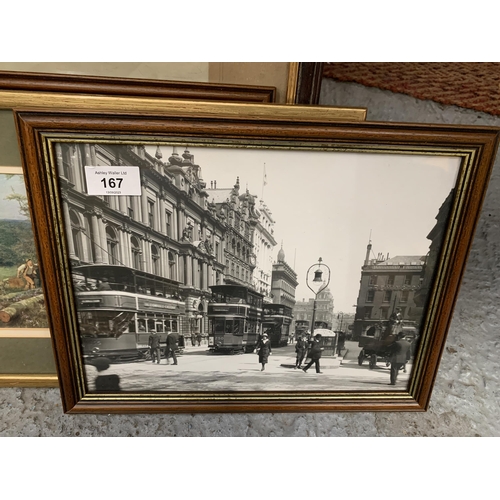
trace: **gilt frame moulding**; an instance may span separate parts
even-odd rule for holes
[[[173,100],[163,112],[40,110],[14,110],[34,223],[42,229],[36,243],[46,277],[44,285],[49,304],[51,327],[64,412],[77,413],[246,412],[327,411],[425,411],[428,406],[458,291],[499,139],[499,129],[483,127],[330,121],[327,107],[314,118],[309,107],[243,104],[208,103],[191,106]],[[412,331],[416,349],[409,359],[410,372],[403,375],[381,366],[343,366],[328,340],[332,325],[323,330],[324,374],[303,374],[293,370],[295,355],[279,347],[260,365],[251,351],[264,329],[267,292],[249,283],[255,263],[250,232],[270,202],[288,207],[280,218],[290,241],[300,232],[317,228],[297,250],[323,252],[317,270],[333,270],[332,291],[339,297],[348,289],[366,281],[367,289],[351,291],[344,304],[357,303],[354,332],[367,351],[376,338],[380,357],[395,365],[395,338],[404,343],[404,329]],[[405,203],[405,221],[385,237],[398,249],[415,237],[425,242],[408,257],[371,257],[371,240],[360,263],[351,256],[355,237],[377,222],[380,235]],[[102,197],[88,193],[88,175],[101,175],[107,169],[140,169],[140,194],[124,197],[114,190]],[[234,187],[222,193],[200,177],[220,164],[237,179]],[[266,158],[262,181],[261,212],[255,210],[255,180],[240,194],[240,181],[261,176],[260,162]],[[69,233],[70,212],[93,232],[92,238],[72,240]],[[178,365],[168,365],[167,333],[172,330],[183,352]],[[382,190],[404,197],[388,199],[389,211],[362,193]],[[196,331],[207,334],[208,346],[200,351],[187,344],[187,335]],[[236,322],[222,313],[245,302],[249,315]],[[98,311],[108,296],[129,307],[114,313]],[[147,337],[158,330],[162,352],[159,356],[149,350]],[[281,179],[274,196],[263,202],[268,178]],[[396,282],[373,282],[381,270],[395,272]],[[163,211],[177,210],[173,233]],[[243,356],[210,355],[239,347]],[[304,286],[308,279],[302,271],[295,274],[296,286]],[[135,355],[132,362],[114,362],[126,352]],[[344,236],[334,246],[329,238],[335,230]],[[313,203],[317,207],[311,220],[304,209]],[[312,179],[324,178],[322,185],[304,180],[312,170]],[[424,200],[413,186],[418,182],[427,194]],[[80,150],[78,163],[64,164]],[[300,258],[297,270],[310,263]],[[342,278],[343,269],[356,269]],[[285,265],[283,253],[276,264]],[[433,195],[430,186],[441,186]],[[321,272],[310,281],[321,281]],[[132,306],[131,298],[143,306]]]
[[[273,103],[276,94],[275,87],[149,80],[37,73],[7,72],[3,71],[0,74],[0,110],[10,110],[16,107],[35,107],[39,109],[62,108],[84,110],[120,111],[133,109],[139,112],[168,110],[170,99],[190,99],[183,104],[187,107],[196,107],[195,102],[201,100],[208,101],[205,105],[201,104],[201,110],[206,109],[209,101],[225,100],[229,103]],[[0,386],[54,387],[58,385],[56,374],[37,374],[23,373],[23,363],[19,363],[19,373],[0,373]],[[327,115],[334,120],[365,120],[366,110],[361,108],[332,108]],[[37,338],[46,337],[47,332],[36,332]],[[8,135],[15,135],[15,131],[8,130]],[[254,110],[259,115],[259,105]],[[30,333],[26,331],[25,340]],[[19,337],[18,331],[14,337]]]

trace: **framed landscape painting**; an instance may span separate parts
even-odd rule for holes
[[[0,334],[8,336],[41,334],[48,336],[48,324],[41,284],[41,273],[37,263],[34,237],[32,229],[22,170],[15,167],[0,167]]]
[[[39,270],[23,175],[21,167],[0,167],[0,385],[57,385],[46,307],[41,284],[41,274]]]
[[[422,411],[427,408],[472,238],[498,142],[498,129],[490,128],[340,121],[332,119],[330,109],[243,104],[201,103],[192,108],[172,101],[169,109],[158,113],[16,110],[16,120],[34,223],[39,231],[38,244],[64,410],[68,412],[109,412]]]

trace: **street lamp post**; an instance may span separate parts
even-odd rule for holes
[[[317,297],[319,293],[326,289],[330,281],[331,272],[329,267],[322,262],[321,256],[318,260],[318,263],[312,265],[308,270],[306,276],[306,283],[309,289],[314,293],[313,312],[311,330],[311,337],[313,336],[317,305]],[[327,278],[323,279],[323,271],[323,267],[327,273]],[[314,272],[312,268],[316,268]]]

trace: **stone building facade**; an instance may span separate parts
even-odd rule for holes
[[[426,306],[429,293],[432,287],[436,266],[438,262],[442,247],[443,241],[445,235],[447,222],[453,197],[453,189],[441,206],[436,217],[436,224],[430,232],[427,237],[430,241],[429,251],[425,261],[425,265],[423,270],[421,287],[416,291],[414,298],[416,304],[422,307]]]
[[[333,296],[329,288],[327,288],[318,294],[316,302],[316,308],[315,323],[321,322],[327,324],[329,328],[334,328],[336,324],[334,320],[334,301]],[[310,298],[307,302],[304,298],[300,301],[296,302],[294,310],[294,317],[295,321],[307,321],[309,325],[309,329],[311,329],[313,316],[314,303],[314,299]]]
[[[148,153],[142,145],[86,144],[70,144],[58,143],[56,149],[65,222],[68,230],[68,249],[72,264],[105,264],[128,267],[171,279],[178,284],[179,295],[185,302],[185,316],[181,319],[180,333],[185,335],[199,331],[205,333],[207,329],[207,303],[210,296],[209,285],[223,283],[225,276],[225,236],[228,232],[226,219],[209,200],[200,169],[187,148],[181,156],[175,147],[167,161],[162,161],[162,151],[158,147],[154,156]],[[84,172],[84,165],[101,166],[139,166],[141,170],[141,196],[92,196],[87,194]]]
[[[270,303],[274,301],[271,296],[271,281],[273,270],[273,260],[274,248],[277,243],[274,237],[274,228],[275,222],[268,206],[260,199],[259,208],[259,217],[258,222],[255,228],[254,241],[254,247],[256,258],[256,266],[253,273],[253,287],[260,293],[264,295],[264,302]]]
[[[411,321],[418,326],[423,310],[422,306],[415,302],[415,295],[422,285],[422,277],[426,256],[396,256],[392,258],[378,254],[375,259],[370,259],[372,244],[368,243],[366,256],[361,272],[360,288],[357,303],[353,332],[353,336],[356,340],[370,327],[382,321],[387,321],[396,308],[401,308],[402,320]]]
[[[293,309],[296,303],[295,296],[295,290],[298,284],[297,275],[290,265],[286,263],[284,250],[281,248],[277,256],[277,262],[272,267],[272,279],[271,290],[272,300],[274,304],[279,304],[287,306]]]
[[[224,221],[225,229],[224,237],[225,243],[223,254],[223,262],[225,266],[225,283],[245,286],[253,288],[253,274],[256,264],[256,255],[254,249],[255,232],[259,219],[259,213],[256,209],[255,196],[251,195],[248,190],[240,194],[239,176],[232,188],[217,188],[216,182],[212,180],[210,189],[207,189],[207,196],[219,219]]]

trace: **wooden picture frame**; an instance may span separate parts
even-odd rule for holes
[[[14,92],[37,92],[61,94],[143,98],[158,99],[178,99],[236,102],[271,103],[276,101],[276,87],[197,82],[171,81],[147,79],[120,78],[65,74],[48,73],[0,71],[0,90]]]
[[[290,62],[289,75],[287,90],[286,102],[289,104],[314,105],[318,105],[322,79],[324,63],[320,62]]]
[[[34,222],[39,230],[38,251],[46,275],[45,286],[64,411],[73,413],[385,411],[426,411],[500,134],[497,128],[337,121],[329,109],[252,104],[198,103],[197,107],[174,101],[160,113],[53,110],[15,110],[15,114]],[[274,348],[270,370],[257,380],[260,365],[252,352],[232,358],[222,355],[218,359],[237,364],[232,372],[220,367],[188,369],[191,363],[207,361],[191,354],[177,366],[156,366],[143,358],[138,363],[108,363],[118,356],[102,337],[133,341],[132,353],[147,357],[149,350],[143,331],[172,329],[187,342],[187,333],[206,326],[209,344],[202,350],[223,351],[238,335],[241,349],[253,348],[266,320],[266,298],[290,297],[290,287],[326,283],[327,262],[342,261],[331,282],[339,295],[356,283],[356,314],[353,331],[361,350],[349,369],[357,373],[340,384],[342,348],[338,355],[339,325],[327,325],[319,342],[328,353],[331,373],[313,375],[294,370],[295,356],[288,346]],[[275,284],[253,281],[254,255],[260,255],[252,235],[257,226],[268,242],[273,240],[271,204],[287,206],[298,220],[280,219],[290,228],[285,238],[292,239],[307,225],[309,238],[298,249],[327,250],[305,273],[296,273],[280,252],[272,267],[287,285],[267,293]],[[282,181],[277,197],[260,205],[260,211],[253,205],[255,186],[240,191],[240,181],[221,195],[212,183],[209,189],[190,150],[212,155],[211,165],[231,165],[233,177],[261,176],[263,189],[271,172]],[[138,197],[110,195],[107,199],[87,194],[83,165],[107,169],[138,166],[143,176]],[[416,236],[428,244],[427,251],[392,257],[374,253],[367,228],[375,226],[381,234],[387,226],[395,248]],[[390,373],[387,365],[404,368],[395,353],[395,341],[410,331],[415,342],[408,374]],[[96,305],[105,295],[139,300],[126,311],[129,316],[101,316]],[[359,232],[368,244],[360,260],[351,259],[352,237]],[[331,212],[329,205],[345,193],[357,194]],[[90,375],[111,366],[110,373],[99,386]],[[169,234],[167,210],[176,210],[174,233]],[[244,296],[221,291],[216,285],[246,290]],[[247,315],[236,325],[233,307],[245,309]],[[404,224],[393,226],[388,214],[404,215]],[[327,243],[332,231],[342,232],[335,245]],[[358,271],[339,277],[353,261]],[[107,276],[114,288],[97,289]],[[273,157],[264,172],[259,160]],[[367,368],[362,352],[372,351]],[[311,332],[319,327],[313,313]],[[290,318],[282,302],[280,315]],[[135,278],[119,278],[124,270]],[[86,240],[71,240],[86,232]],[[338,227],[330,221],[338,213]],[[314,312],[317,302],[321,288],[314,297]],[[321,208],[307,213],[309,205]],[[175,148],[186,148],[182,157]],[[387,191],[384,203],[376,202]]]
[[[41,109],[56,106],[64,106],[64,102],[79,109],[89,108],[89,104],[95,101],[104,109],[123,109],[130,107],[140,110],[159,108],[163,100],[178,99],[238,102],[273,103],[276,97],[276,88],[267,86],[237,85],[124,78],[73,75],[65,74],[0,71],[0,110],[5,113],[18,106],[34,106]],[[1,335],[0,344],[5,355],[9,357],[8,366],[0,371],[0,386],[45,387],[57,387],[58,383],[48,339],[48,331],[39,331],[35,332],[30,329],[22,332],[18,331]],[[12,121],[11,131],[9,121],[2,119],[2,134],[2,144],[9,147],[9,154],[0,156],[0,164],[4,166],[11,165],[17,154],[8,142],[15,142],[15,129]],[[35,370],[44,370],[40,374]]]

